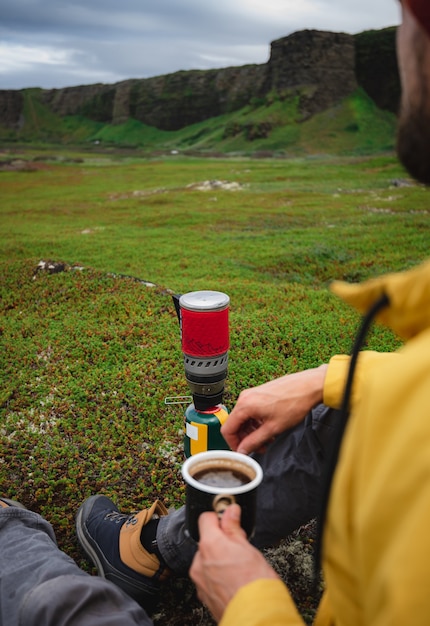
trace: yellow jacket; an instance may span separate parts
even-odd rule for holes
[[[363,313],[385,292],[390,297],[390,306],[378,315],[378,320],[389,326],[408,343],[393,355],[364,352],[359,357],[351,404],[352,409],[333,482],[324,534],[323,567],[326,588],[314,626],[428,626],[430,622],[430,261],[413,270],[385,276],[356,286],[335,282],[332,290]],[[258,580],[243,587],[228,605],[221,622],[221,626],[298,626],[303,624],[286,586],[280,580]],[[324,390],[324,402],[331,406],[339,406],[349,357],[336,356],[330,362]]]

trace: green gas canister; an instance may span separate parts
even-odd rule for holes
[[[187,459],[197,453],[212,450],[228,450],[229,448],[220,431],[222,425],[228,417],[228,413],[226,407],[221,404],[205,410],[196,410],[194,404],[190,404],[185,412],[185,423],[184,452]]]

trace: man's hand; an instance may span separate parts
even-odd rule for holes
[[[217,621],[220,620],[229,602],[241,587],[258,579],[279,578],[260,552],[249,543],[243,530],[240,525],[240,508],[236,503],[226,508],[220,523],[215,513],[203,513],[199,519],[199,529],[200,537],[199,548],[193,561],[190,571],[190,576],[197,588],[198,596],[207,607]]]
[[[289,375],[270,381],[254,388],[243,391],[239,396],[237,403],[222,428],[221,432],[231,449],[247,454],[256,451],[260,451],[276,436],[299,423],[313,407],[322,402],[324,381],[328,365],[322,365],[320,367]]]

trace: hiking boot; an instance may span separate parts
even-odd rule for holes
[[[26,509],[26,507],[20,503],[16,501],[9,499],[1,497],[0,500],[0,507],[3,508],[13,507],[22,509]]]
[[[149,509],[133,514],[122,514],[112,500],[103,495],[96,495],[88,498],[79,508],[76,518],[76,530],[79,541],[86,555],[96,567],[99,575],[113,582],[131,596],[147,611],[153,610],[157,601],[160,583],[168,577],[169,572],[158,550],[156,542],[156,529],[159,517],[169,514],[166,508],[158,499]],[[144,538],[141,542],[141,533]]]

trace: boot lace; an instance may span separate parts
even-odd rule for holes
[[[111,521],[118,524],[133,517],[133,514],[126,514],[118,512],[110,512],[105,515],[104,519],[108,521]]]

